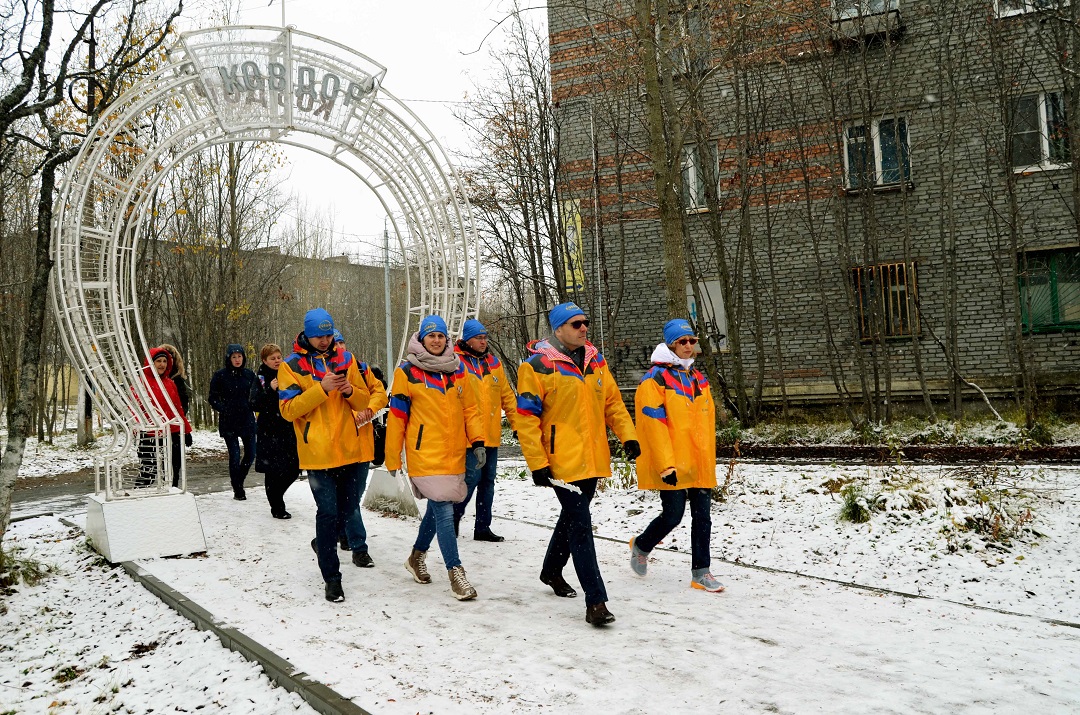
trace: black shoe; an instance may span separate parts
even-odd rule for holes
[[[577,592],[565,581],[561,574],[550,575],[541,574],[540,579],[544,584],[549,585],[557,596],[567,598],[573,598],[577,596]]]
[[[316,553],[316,556],[318,554],[317,543],[317,538],[313,538],[310,543],[311,545],[312,550]]]
[[[272,512],[272,517],[276,519],[291,519],[291,514],[286,511],[281,512]]]
[[[610,612],[607,608],[605,603],[600,603],[587,606],[586,613],[586,622],[595,626],[601,626],[609,624],[615,621],[615,617]]]
[[[246,494],[243,492],[234,492],[234,499],[242,501],[242,500],[246,500]]]
[[[346,536],[341,536],[338,540],[339,549],[342,551],[349,551],[351,550]]]
[[[352,561],[355,566],[363,568],[370,568],[374,567],[374,563],[367,551],[360,552],[355,550],[352,554]]]
[[[325,589],[325,599],[332,602],[339,602],[344,601],[344,596],[340,580],[326,582]]]
[[[497,543],[505,541],[504,537],[495,534],[489,530],[484,532],[474,532],[474,541],[481,541]]]

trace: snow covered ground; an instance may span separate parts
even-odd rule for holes
[[[713,506],[713,570],[729,587],[719,596],[689,589],[689,517],[656,552],[645,580],[629,572],[627,540],[659,512],[658,498],[612,483],[594,501],[597,548],[616,623],[604,630],[585,625],[583,599],[558,599],[536,577],[557,511],[555,496],[524,478],[524,464],[503,461],[496,499],[496,531],[508,537],[501,545],[459,540],[462,559],[480,599],[462,604],[452,599],[436,547],[428,558],[434,584],[416,585],[403,567],[418,521],[365,513],[375,570],[343,565],[345,603],[326,603],[312,549],[314,506],[305,482],[296,483],[285,498],[295,519],[274,521],[255,490],[244,503],[219,493],[198,498],[210,549],[205,557],[144,561],[146,570],[373,713],[613,712],[1018,712],[1080,712],[1080,630],[1033,617],[1080,622],[1076,567],[1080,560],[1080,468],[972,469],[739,464],[732,471],[727,502]],[[45,518],[13,525],[11,539],[62,570],[57,579],[7,599],[11,611],[0,622],[0,701],[19,712],[41,712],[55,699],[55,713],[107,712],[121,699],[128,712],[172,712],[217,700],[232,712],[292,712],[298,702],[180,620],[117,570],[95,564],[78,535]],[[873,518],[863,525],[837,521],[841,495],[830,492],[849,479],[861,485]],[[922,599],[858,590],[814,578],[745,568],[722,559],[929,596]],[[991,508],[1020,517],[1007,544],[976,528]],[[158,648],[137,659],[132,648],[157,640]],[[997,608],[1029,616],[973,609],[951,601]],[[96,667],[106,654],[115,673]],[[54,677],[63,671],[76,674],[64,684]]]

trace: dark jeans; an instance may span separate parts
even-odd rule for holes
[[[288,467],[284,469],[267,469],[265,473],[265,492],[273,514],[280,514],[286,512],[283,496],[290,486],[295,482],[299,475],[299,468]]]
[[[466,452],[466,459],[465,480],[468,490],[466,497],[463,501],[454,505],[454,516],[455,522],[459,522],[464,514],[467,506],[475,491],[476,498],[474,534],[482,534],[490,531],[492,516],[492,507],[497,467],[498,447],[486,447],[486,462],[483,468],[477,468],[475,457],[471,449]]]
[[[244,490],[244,482],[249,470],[255,459],[256,449],[256,435],[255,430],[247,433],[222,435],[229,451],[229,471],[231,484],[235,494],[241,494]],[[241,457],[239,441],[243,441],[243,452]]]
[[[647,554],[681,522],[687,501],[689,501],[692,521],[691,528],[692,569],[708,568],[711,562],[710,553],[711,531],[711,504],[710,489],[702,488],[692,488],[681,490],[663,490],[659,492],[662,505],[662,511],[635,540],[635,545]]]
[[[339,512],[338,519],[337,535],[339,539],[344,537],[352,552],[368,552],[366,541],[366,531],[359,505],[359,501],[366,487],[366,482],[369,476],[370,462],[363,462],[358,464],[358,476],[359,480],[357,502],[357,508],[348,513]],[[355,540],[349,537],[349,532],[360,535]]]
[[[581,495],[561,487],[552,487],[562,507],[556,526],[549,542],[542,569],[542,575],[560,574],[572,555],[576,575],[585,594],[586,605],[605,603],[608,599],[604,583],[599,571],[593,537],[590,509],[590,503],[595,493],[598,478],[592,478],[573,482],[581,491]]]
[[[361,463],[355,463],[325,470],[308,470],[308,483],[316,503],[316,549],[319,565],[324,581],[329,582],[341,579],[340,566],[337,550],[337,534],[339,515],[356,511],[362,486],[360,482]],[[366,532],[362,532],[362,519],[346,519],[346,528],[350,544],[363,544],[366,551]],[[361,531],[355,531],[358,524]]]

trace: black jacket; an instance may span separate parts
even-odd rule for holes
[[[295,432],[292,424],[280,416],[278,392],[270,384],[277,376],[277,372],[264,364],[258,369],[257,378],[253,383],[249,395],[249,407],[258,413],[257,422],[257,446],[255,468],[257,472],[265,473],[269,470],[279,471],[286,470],[299,470]]]
[[[208,400],[211,407],[219,413],[218,432],[223,436],[253,434],[256,428],[255,417],[249,405],[249,396],[253,383],[257,382],[255,374],[245,367],[246,357],[239,368],[232,367],[229,356],[232,352],[242,352],[239,345],[230,345],[227,349],[224,368],[215,372],[211,380]]]

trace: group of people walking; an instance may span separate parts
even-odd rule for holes
[[[549,311],[550,336],[529,345],[530,355],[519,367],[516,395],[498,358],[488,350],[487,329],[477,320],[466,321],[460,340],[452,345],[445,321],[437,315],[425,316],[409,340],[405,360],[395,369],[389,397],[380,374],[348,352],[330,314],[320,308],[309,310],[289,357],[276,344],[262,347],[258,375],[246,369],[242,346],[228,346],[225,367],[213,375],[210,404],[220,412],[219,430],[229,446],[234,498],[244,499],[243,478],[253,461],[265,477],[273,517],[290,518],[281,497],[304,468],[316,505],[316,534],[312,542],[329,601],[343,601],[338,546],[351,551],[354,565],[372,568],[359,502],[375,452],[373,417],[386,406],[385,463],[393,475],[407,464],[410,487],[427,504],[405,567],[417,584],[432,584],[425,557],[437,541],[453,596],[460,601],[478,597],[461,561],[456,542],[466,505],[476,495],[475,541],[503,542],[490,525],[503,413],[516,433],[535,485],[552,488],[561,509],[538,576],[559,598],[578,596],[562,573],[571,560],[585,599],[587,623],[600,626],[614,622],[594,546],[590,508],[600,480],[611,475],[607,428],[615,433],[627,458],[636,460],[640,489],[660,490],[662,513],[629,542],[631,569],[645,577],[650,553],[680,522],[688,502],[691,511],[692,587],[715,593],[725,588],[710,572],[710,490],[715,487],[715,412],[708,381],[693,365],[697,340],[687,320],[669,320],[635,396],[636,426],[605,359],[587,338],[589,319],[575,303],[562,303]],[[244,416],[239,408],[241,394],[247,395]]]

